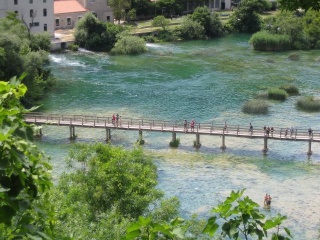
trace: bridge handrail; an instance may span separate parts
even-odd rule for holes
[[[25,114],[25,117],[34,118],[36,123],[38,119],[39,120],[53,121],[66,122],[70,122],[70,124],[82,122],[80,123],[84,124],[88,123],[101,124],[112,124],[112,118],[104,116],[81,115],[75,114],[76,115],[60,114],[48,114],[36,112]],[[118,125],[128,126],[137,125],[143,128],[150,128],[151,130],[158,127],[165,128],[180,128],[184,129],[183,120],[173,121],[162,120],[121,118],[121,124],[119,121]],[[194,126],[194,131],[201,132],[201,131],[210,130],[211,132],[220,131],[224,134],[241,134],[250,132],[249,126],[245,127],[237,125],[227,125],[227,127],[223,124],[214,124],[214,122],[196,122]],[[269,132],[269,137],[272,137],[272,135],[280,135],[280,137],[290,137],[295,138],[298,136],[320,136],[320,130],[312,130],[311,134],[309,134],[309,129],[298,128],[294,128],[292,132],[290,128],[276,127],[275,126],[274,130]],[[261,127],[259,128],[254,128],[252,134],[266,134],[266,131]],[[187,126],[189,131],[191,130],[190,121]]]

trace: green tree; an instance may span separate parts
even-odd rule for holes
[[[259,0],[251,2],[250,0],[242,0],[238,7],[235,11],[230,17],[228,24],[233,31],[252,33],[259,31],[261,28],[263,23],[261,18],[258,14],[257,11],[259,8],[256,3],[260,1],[266,1],[264,0]]]
[[[317,0],[278,0],[281,9],[284,10],[295,11],[300,8],[305,10],[309,10],[312,9],[318,11],[320,10],[320,2]]]
[[[197,8],[196,8],[192,15],[189,17],[194,21],[196,21],[200,23],[203,27],[205,31],[205,35],[208,37],[215,37],[223,35],[223,27],[218,15],[219,14],[211,14],[211,13],[208,7],[199,7]]]
[[[120,25],[116,25],[112,23],[108,22],[107,23],[103,23],[96,18],[92,13],[88,13],[79,20],[76,26],[75,37],[76,44],[80,46],[89,50],[98,51],[110,51],[114,46],[117,40],[117,35],[125,29]]]
[[[162,27],[164,32],[165,31],[166,31],[167,26],[169,25],[170,21],[163,16],[164,15],[160,15],[156,17],[155,17],[152,22],[152,26],[155,27]]]
[[[23,80],[28,89],[28,91],[22,100],[24,104],[33,105],[37,99],[44,97],[45,93],[53,84],[53,78],[48,67],[49,60],[48,55],[48,51],[50,48],[50,41],[48,35],[36,34],[30,34],[31,40],[29,38],[26,30],[20,20],[16,19],[16,14],[9,14],[9,16],[3,19],[0,19],[0,30],[2,33],[0,36],[0,74],[4,80],[8,81],[14,76],[20,76],[26,71],[27,75]],[[39,79],[42,78],[41,84],[39,84]]]
[[[308,38],[310,48],[315,49],[319,49],[320,47],[320,27],[319,29],[320,23],[320,13],[315,11],[308,11],[304,17],[303,18],[303,27],[306,34]]]
[[[118,20],[119,25],[120,24],[120,20],[123,19],[125,19],[126,15],[126,10],[131,8],[131,0],[110,0],[109,2],[108,0],[108,5],[112,8],[113,14],[116,20]]]
[[[189,18],[185,18],[179,27],[179,36],[183,39],[189,40],[196,39],[201,39],[205,37],[205,31],[203,26],[197,21],[193,21],[193,20]]]
[[[26,85],[21,84],[21,79],[12,78],[9,82],[0,81],[0,174],[0,236],[4,239],[29,239],[36,236],[43,238],[49,238],[51,229],[49,220],[48,219],[49,215],[40,206],[36,201],[40,196],[45,199],[47,198],[47,192],[51,186],[51,178],[49,172],[51,168],[47,161],[47,157],[31,142],[33,134],[32,128],[24,122],[23,115],[34,109],[27,110],[21,105],[20,100],[27,91]]]

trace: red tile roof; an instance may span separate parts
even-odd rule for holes
[[[88,10],[83,7],[80,3],[75,0],[62,0],[58,1],[54,1],[54,14],[70,13],[77,12],[87,12]]]

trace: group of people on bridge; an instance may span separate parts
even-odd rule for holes
[[[112,119],[112,124],[116,125],[117,127],[122,125],[122,118],[117,112],[116,116],[115,114],[113,114]]]
[[[188,132],[188,121],[185,119],[183,123],[185,133],[186,132]],[[190,129],[193,133],[194,132],[195,122],[194,120],[191,120],[190,125]]]

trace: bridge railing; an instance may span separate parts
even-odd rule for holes
[[[300,129],[280,128],[276,127],[268,133],[263,127],[259,128],[253,128],[251,132],[249,126],[245,127],[237,125],[214,124],[214,122],[195,123],[193,129],[191,129],[190,121],[187,125],[187,129],[185,129],[183,120],[171,121],[146,119],[120,118],[117,122],[113,122],[111,117],[100,116],[84,115],[53,114],[49,114],[34,112],[25,115],[25,118],[34,123],[45,121],[48,123],[60,123],[74,125],[80,125],[107,126],[111,124],[116,127],[129,128],[134,126],[138,126],[142,129],[159,130],[159,129],[176,131],[201,132],[219,133],[227,135],[241,135],[264,136],[282,138],[291,138],[295,139],[300,138],[320,138],[320,130],[312,130],[310,133],[309,129]]]

